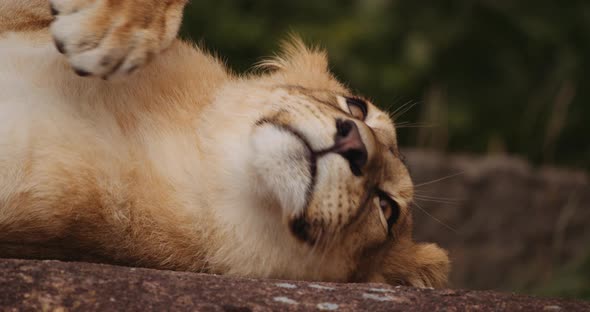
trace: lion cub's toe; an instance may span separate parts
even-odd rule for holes
[[[153,56],[169,46],[177,34],[180,24],[185,0],[120,0],[116,1],[102,0],[50,0],[50,8],[55,18],[51,26],[51,31],[58,51],[66,55],[75,72],[81,76],[98,76],[106,79],[116,75],[123,75],[131,73],[145,63]]]

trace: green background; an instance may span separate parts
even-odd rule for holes
[[[203,41],[207,47],[222,56],[230,67],[238,71],[245,71],[264,56],[272,55],[278,48],[278,42],[292,32],[300,34],[307,41],[328,49],[333,70],[339,78],[384,108],[395,109],[408,102],[417,104],[399,119],[406,126],[400,130],[401,143],[407,146],[419,146],[454,152],[481,153],[504,153],[521,155],[535,163],[590,169],[590,26],[590,1],[466,1],[310,0],[288,1],[266,0],[233,0],[195,1],[187,9],[183,35],[195,41]]]

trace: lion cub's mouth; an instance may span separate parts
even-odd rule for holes
[[[313,177],[315,178],[317,167],[317,158],[327,153],[327,150],[318,152],[314,151],[309,142],[304,135],[291,126],[275,122],[269,119],[262,119],[255,123],[258,128],[265,125],[269,125],[274,127],[281,131],[291,134],[295,138],[304,146],[308,153],[309,159],[309,167]]]
[[[259,175],[266,183],[266,187],[275,195],[282,207],[283,219],[288,225],[295,237],[304,242],[314,244],[314,237],[312,227],[307,218],[308,207],[316,191],[318,163],[320,159],[330,154],[340,155],[349,164],[351,177],[359,177],[363,175],[362,167],[367,163],[366,149],[360,137],[348,136],[340,136],[340,129],[335,135],[334,141],[330,147],[314,150],[308,138],[294,127],[271,119],[262,119],[256,123],[253,132],[255,158],[254,162]],[[344,121],[336,120],[336,129],[343,125]],[[355,153],[357,148],[366,152]],[[356,127],[352,125],[348,128]]]
[[[313,194],[316,181],[318,154],[314,152],[306,137],[289,125],[280,124],[267,119],[263,119],[256,123],[251,139],[253,148],[252,163],[258,175],[264,183],[267,189],[273,193],[280,203],[284,220],[290,223],[293,218],[304,215]]]
[[[257,126],[267,125],[271,125],[281,131],[288,133],[298,140],[305,148],[307,153],[308,168],[312,178],[308,186],[305,196],[305,203],[303,207],[295,213],[290,215],[288,221],[290,231],[295,237],[303,242],[314,244],[314,239],[309,232],[309,224],[306,219],[306,212],[312,197],[316,183],[317,169],[317,159],[329,153],[329,149],[314,151],[310,144],[304,135],[289,125],[278,124],[268,120],[263,120],[257,123]]]

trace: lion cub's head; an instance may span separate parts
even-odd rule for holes
[[[393,284],[441,287],[447,282],[449,262],[446,252],[433,244],[417,244],[412,241],[412,219],[410,210],[413,194],[413,184],[399,152],[394,124],[390,117],[368,100],[347,90],[329,73],[326,56],[323,52],[308,49],[298,39],[286,45],[284,54],[261,64],[270,73],[239,80],[222,92],[217,101],[216,112],[226,108],[223,127],[228,134],[215,140],[225,142],[224,157],[228,189],[239,189],[228,196],[241,201],[237,204],[248,210],[245,214],[234,213],[236,226],[243,240],[234,255],[226,253],[219,257],[225,260],[244,254],[256,259],[250,265],[245,257],[232,273],[273,277],[349,281],[383,281]]]

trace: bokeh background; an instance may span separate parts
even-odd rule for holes
[[[523,162],[530,177],[523,180],[526,186],[540,179],[535,170],[550,167],[568,168],[558,174],[565,182],[575,178],[582,190],[588,190],[588,173],[590,166],[590,2],[586,0],[561,2],[545,0],[408,1],[394,0],[309,0],[288,1],[267,0],[194,0],[187,8],[182,37],[198,42],[219,55],[237,72],[245,72],[255,63],[277,51],[279,41],[291,33],[300,34],[307,42],[316,44],[328,50],[333,71],[338,77],[385,109],[404,113],[398,119],[400,141],[403,146],[445,154],[480,155],[508,163]],[[543,278],[534,278],[525,283],[512,276],[500,276],[494,272],[466,271],[452,277],[457,287],[502,289],[539,294],[567,296],[590,299],[590,256],[590,241],[583,225],[590,229],[590,219],[582,220],[582,227],[560,239],[583,239],[574,246],[576,255],[553,259],[550,270],[533,271],[532,276],[543,272]],[[467,241],[461,219],[447,219],[436,210],[443,206],[465,206],[465,200],[445,197],[427,207],[432,215],[458,229],[451,231],[441,224],[435,223],[454,243]],[[547,212],[566,205],[556,204],[543,210],[535,203],[552,200],[540,195],[536,202],[526,201],[530,214],[546,214],[548,218],[560,218]],[[543,245],[518,256],[543,257]],[[580,211],[589,211],[588,201],[578,200]],[[497,279],[477,279],[478,274],[494,274]],[[517,229],[505,240],[519,241]],[[426,234],[422,237],[435,239],[441,234]],[[509,173],[512,165],[498,165]],[[556,192],[561,195],[569,191],[567,187]],[[473,193],[463,195],[472,199]],[[513,218],[506,213],[504,219]]]

